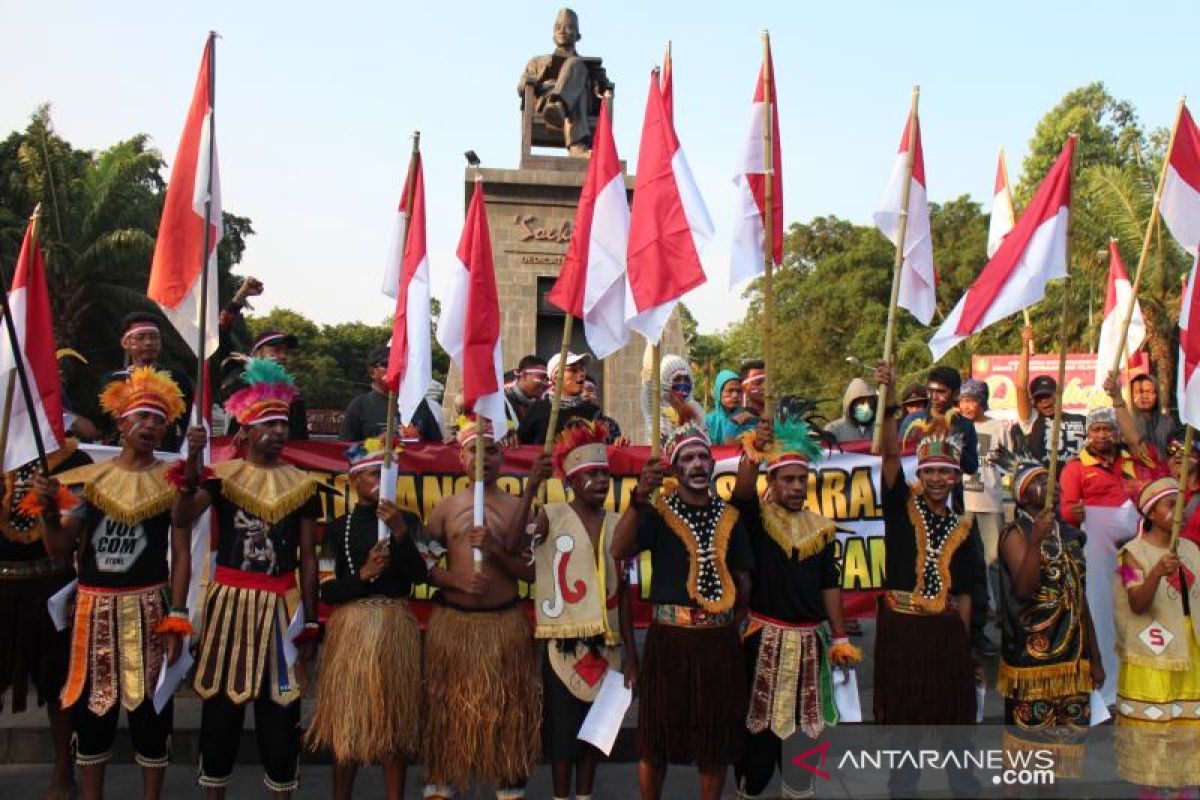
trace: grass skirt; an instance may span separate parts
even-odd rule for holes
[[[426,782],[464,792],[474,781],[502,789],[524,785],[539,760],[542,692],[531,627],[521,608],[469,613],[442,606],[434,608],[426,629],[425,664],[425,723],[422,743]]]
[[[1117,694],[1116,749],[1118,774],[1127,781],[1146,786],[1179,788],[1200,785],[1200,673],[1200,646],[1190,637],[1190,670],[1172,671],[1121,662]]]
[[[338,606],[328,621],[317,690],[316,712],[305,739],[309,749],[329,748],[338,763],[374,764],[399,756],[412,761],[418,753],[420,729],[420,632],[416,621],[403,600],[379,598],[363,600]]]
[[[957,612],[928,615],[906,614],[888,608],[881,598],[877,620],[876,659],[874,674],[874,722],[878,724],[901,725],[974,724],[976,712],[974,669],[966,630]]]
[[[747,709],[746,665],[735,626],[689,627],[652,623],[646,637],[643,660],[639,673],[638,758],[656,764],[695,764],[703,769],[736,763],[741,754]]]

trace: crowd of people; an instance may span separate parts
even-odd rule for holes
[[[644,416],[661,415],[662,454],[648,459],[625,506],[611,511],[610,445],[626,444],[618,422],[604,413],[587,354],[522,357],[506,388],[507,432],[467,415],[446,427],[436,397],[425,400],[385,452],[387,348],[372,351],[365,368],[372,388],[349,403],[341,429],[354,503],[318,535],[323,512],[316,480],[281,458],[288,441],[307,437],[304,402],[286,366],[296,337],[278,330],[259,335],[247,355],[225,353],[219,392],[240,457],[205,465],[207,431],[186,423],[193,392],[187,376],[158,367],[163,321],[137,313],[124,326],[125,367],[107,376],[99,401],[108,421],[71,420],[79,433],[110,435],[121,447],[115,458],[93,464],[73,440],[50,455],[45,473],[33,463],[6,475],[0,544],[0,685],[23,710],[29,685],[48,709],[56,757],[49,796],[70,796],[77,766],[84,797],[100,798],[122,708],[148,798],[161,795],[173,723],[173,698],[156,690],[163,667],[193,656],[188,679],[201,701],[198,782],[211,798],[223,797],[234,769],[246,708],[253,704],[256,745],[268,791],[290,797],[305,748],[333,753],[333,796],[350,798],[359,765],[382,764],[389,797],[402,797],[408,763],[422,763],[426,798],[448,798],[482,782],[503,798],[519,797],[541,757],[551,762],[554,798],[591,799],[602,753],[577,735],[609,672],[639,695],[636,744],[641,797],[660,798],[668,764],[695,764],[703,798],[718,798],[732,765],[739,797],[760,797],[781,766],[784,741],[816,738],[840,720],[830,677],[863,658],[843,608],[835,522],[805,506],[827,448],[879,439],[886,564],[876,608],[872,708],[876,725],[954,726],[976,722],[984,661],[997,656],[1007,747],[1053,750],[1058,778],[1079,775],[1095,692],[1116,714],[1116,765],[1121,776],[1153,792],[1200,786],[1200,653],[1195,574],[1200,568],[1200,458],[1163,408],[1153,375],[1106,382],[1110,403],[1053,424],[1060,386],[1047,375],[1029,379],[1031,329],[1023,335],[1016,424],[989,414],[989,385],[936,365],[921,384],[900,390],[888,364],[846,386],[839,417],[818,431],[790,404],[768,419],[763,362],[718,371],[706,413],[686,358],[660,358],[661,396],[652,397],[649,357],[642,376]],[[481,520],[471,486],[440,500],[426,520],[382,496],[382,465],[414,442],[456,442],[463,474],[473,476],[478,451],[484,460]],[[213,566],[199,615],[188,608],[192,525],[206,512],[214,517]],[[633,627],[628,564],[643,552],[651,564],[651,620],[639,653]],[[553,451],[535,457],[520,496],[497,485],[505,447],[549,440]],[[742,454],[729,500],[714,490],[715,445],[734,445]],[[302,675],[321,644],[313,721],[301,728]],[[423,632],[405,600],[421,582],[437,587],[436,604]],[[77,577],[67,632],[58,633],[46,605]],[[893,796],[913,796],[920,771],[897,768],[888,779]],[[781,775],[784,797],[810,796],[813,773]],[[223,313],[223,330],[262,285],[250,279]],[[539,502],[542,486],[554,474],[570,489],[564,502]],[[979,787],[965,769],[949,773],[953,792],[972,797]],[[519,603],[519,581],[532,584],[532,615]],[[1171,538],[1176,503],[1184,504],[1182,539]],[[334,574],[318,582],[318,550],[323,548]],[[155,454],[187,445],[184,459],[169,464]],[[1056,445],[1061,468],[1053,488],[1047,462]],[[550,431],[555,383],[562,405]],[[335,609],[322,627],[318,600]]]

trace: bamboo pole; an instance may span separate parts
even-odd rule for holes
[[[1179,101],[1160,175],[1153,199],[1150,217],[1147,224],[1131,290],[1131,299],[1123,317],[1119,340],[1119,345],[1116,349],[1116,360],[1110,372],[1114,373],[1119,372],[1122,358],[1145,265],[1158,221],[1162,191],[1186,101],[1186,96],[1182,96]]]
[[[544,453],[552,454],[561,405],[563,388],[565,380],[567,361],[573,328],[574,316],[569,312],[564,315],[563,331],[556,375],[549,376],[555,382],[551,398],[551,405],[546,436],[544,443]]]
[[[17,335],[9,304],[9,285],[6,278],[0,270],[0,308],[14,358],[15,371],[27,412],[30,414],[30,425],[38,455],[39,466],[43,475],[49,475],[46,450],[27,373],[25,367],[25,361],[20,341]],[[33,258],[37,248],[41,207],[39,202],[30,218],[30,248],[29,257]],[[0,453],[0,461],[7,447],[7,440],[4,451]],[[7,435],[7,412],[5,434]]]
[[[1068,278],[1062,282],[1062,302],[1059,347],[1059,360],[1057,378],[1059,390],[1056,394],[1055,410],[1052,424],[1047,482],[1044,509],[1054,510],[1058,480],[1059,444],[1061,436],[1063,399],[1065,392],[1065,380],[1067,345],[1069,299],[1067,293]]]
[[[883,355],[884,363],[890,365],[893,357],[898,298],[900,279],[904,261],[904,247],[908,217],[908,208],[913,168],[920,88],[914,85],[908,122],[908,136],[906,158],[905,175],[901,190],[901,204],[898,223],[897,238]],[[884,387],[879,387],[872,449],[872,453],[879,454],[882,450],[882,422],[887,410],[887,393]]]
[[[6,383],[3,407],[3,415],[0,419],[0,454],[6,453],[9,436],[11,419],[12,403],[16,386],[16,377],[14,373],[10,371]]]
[[[763,131],[764,199],[764,235],[763,239],[764,265],[763,298],[764,304],[762,325],[763,339],[764,381],[764,418],[773,421],[775,409],[775,387],[772,375],[772,368],[774,364],[774,347],[773,340],[775,313],[775,300],[773,288],[774,273],[773,222],[774,190],[774,88],[769,33],[765,29],[762,33],[763,56],[762,69],[763,100],[765,109]]]
[[[209,130],[208,169],[205,202],[205,223],[203,227],[203,248],[201,254],[199,315],[198,326],[196,387],[193,402],[193,417],[195,426],[203,426],[205,417],[203,406],[206,397],[207,365],[206,351],[209,277],[208,271],[209,251],[211,244],[213,175],[215,170],[215,45],[217,33],[210,30],[207,48],[208,62],[208,85],[210,113],[208,122]]]
[[[1179,485],[1180,491],[1177,497],[1174,509],[1170,545],[1171,552],[1176,552],[1184,520],[1183,519],[1186,495],[1186,488],[1188,484],[1190,463],[1192,451],[1194,429],[1189,425],[1185,425],[1185,431],[1183,449],[1179,479]]]
[[[999,155],[1000,168],[1007,198],[1008,198],[1010,215],[1015,226],[1017,218],[1017,209],[1015,199],[1013,194],[1009,177],[1004,149],[1001,147]],[[1029,307],[1022,309],[1024,323],[1027,328],[1032,325]],[[1031,356],[1033,353],[1033,344],[1032,341],[1027,345]]]
[[[393,454],[398,395],[397,389],[389,386],[388,389],[384,438],[384,457],[379,495],[382,499],[395,500],[396,485]],[[412,147],[406,183],[405,202],[405,241],[401,247],[401,278],[403,275],[403,259],[407,246],[416,186],[416,174],[420,161],[420,131],[414,131],[412,138]],[[390,531],[384,520],[378,520],[377,538],[381,541],[390,538]]]
[[[661,452],[661,416],[662,392],[660,371],[661,367],[661,346],[656,342],[652,345],[651,358],[651,393],[652,403],[650,441],[651,457],[658,457]]]

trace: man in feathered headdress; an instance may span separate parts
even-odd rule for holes
[[[288,411],[298,394],[292,378],[275,360],[250,359],[243,376],[247,385],[228,398],[226,409],[242,426],[247,446],[245,458],[218,463],[202,474],[199,460],[207,442],[204,428],[194,427],[188,432],[189,459],[177,477],[182,488],[174,510],[174,525],[189,529],[196,518],[211,505],[217,518],[216,568],[207,592],[194,687],[203,701],[200,737],[200,783],[212,797],[223,797],[234,766],[247,703],[253,702],[259,754],[268,790],[287,797],[298,785],[301,695],[294,671],[295,642],[304,657],[311,656],[317,634],[315,524],[322,511],[315,480],[280,458],[288,436]],[[298,567],[304,631],[289,642],[290,597],[294,595]]]
[[[191,628],[185,603],[190,572],[190,531],[171,528],[171,508],[178,492],[168,479],[168,465],[153,456],[167,431],[186,411],[181,391],[169,374],[145,366],[130,370],[127,379],[111,381],[100,396],[100,406],[114,419],[122,440],[122,450],[114,459],[65,472],[56,478],[35,478],[36,499],[44,522],[47,551],[56,558],[69,559],[77,552],[79,584],[75,605],[68,676],[61,692],[61,706],[69,712],[76,739],[75,758],[81,769],[84,796],[102,797],[105,766],[111,755],[121,708],[126,710],[136,762],[143,767],[144,797],[158,797],[162,790],[173,716],[172,700],[156,712],[152,698],[163,662],[174,663]],[[175,568],[170,576],[172,605],[166,606],[169,546]],[[83,499],[78,502],[63,486],[78,486]]]
[[[651,599],[654,609],[639,673],[640,689],[638,737],[639,777],[643,798],[660,798],[667,763],[696,764],[700,772],[701,798],[714,800],[721,794],[728,765],[736,762],[741,753],[746,707],[745,663],[735,622],[746,613],[754,562],[748,538],[737,511],[712,492],[712,477],[715,465],[705,430],[689,422],[675,429],[662,450],[677,485],[654,497],[664,480],[659,459],[649,459],[613,536],[613,557],[623,559],[649,550],[652,569]]]
[[[326,525],[325,555],[334,562],[334,577],[320,584],[321,599],[336,608],[328,620],[317,693],[316,713],[308,729],[307,742],[312,749],[328,748],[334,755],[334,798],[350,798],[358,765],[383,763],[388,796],[397,800],[404,795],[406,764],[416,758],[419,749],[421,688],[421,631],[406,602],[413,584],[427,581],[427,567],[414,542],[421,537],[421,518],[379,495],[386,450],[381,439],[368,439],[347,449],[348,477],[358,501],[349,513]],[[390,535],[379,539],[378,521],[385,522]],[[399,447],[392,454],[399,459]]]
[[[531,626],[518,604],[518,579],[533,580],[531,565],[506,550],[503,533],[522,501],[497,486],[502,459],[500,444],[493,438],[486,418],[462,418],[457,428],[461,463],[466,475],[474,475],[477,436],[484,436],[484,525],[474,526],[474,487],[470,485],[437,503],[426,525],[431,540],[445,547],[447,566],[430,568],[430,581],[440,589],[426,629],[424,671],[426,716],[422,740],[426,798],[450,798],[476,782],[496,787],[499,800],[523,797],[525,784],[536,766],[540,748],[541,692]]]
[[[855,664],[862,656],[846,637],[838,565],[835,555],[836,523],[805,508],[808,497],[811,464],[821,458],[819,441],[803,418],[781,415],[774,423],[762,422],[756,430],[743,434],[744,452],[731,500],[748,532],[755,560],[755,578],[751,594],[749,623],[743,635],[748,663],[754,664],[746,726],[749,732],[743,757],[735,767],[739,797],[756,798],[765,790],[778,763],[783,771],[783,797],[810,797],[814,774],[804,769],[791,774],[782,758],[782,743],[799,729],[806,737],[817,738],[826,725],[836,724],[839,718],[833,701],[831,667]],[[757,489],[761,466],[767,469],[767,490],[761,498]]]
[[[876,382],[887,391],[888,411],[883,420],[882,497],[886,547],[885,588],[878,607],[874,679],[874,719],[883,725],[937,725],[972,724],[976,716],[976,669],[970,649],[971,594],[986,577],[981,541],[969,513],[958,515],[949,499],[961,476],[962,445],[945,415],[911,423],[909,436],[918,431],[916,483],[911,488],[903,473],[896,430],[897,411],[892,366],[882,365],[876,369]],[[888,785],[894,795],[910,796],[919,778],[918,770],[894,770]],[[963,795],[972,786],[970,773],[950,770],[952,792]]]
[[[574,769],[576,798],[590,800],[600,751],[576,738],[609,668],[623,672],[627,687],[636,682],[636,655],[625,573],[612,555],[611,548],[618,515],[603,508],[612,485],[606,443],[610,433],[604,423],[576,419],[567,425],[555,440],[553,459],[556,470],[573,493],[570,502],[547,503],[537,517],[531,540],[536,576],[534,599],[535,637],[546,641],[542,658],[544,750],[553,767],[554,797],[558,800],[570,797],[572,773]],[[526,529],[532,499],[547,476],[544,458],[534,464],[520,510],[509,523],[506,542],[529,546]],[[623,659],[618,652],[621,643],[626,643]]]

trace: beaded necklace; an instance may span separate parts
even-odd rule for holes
[[[917,567],[923,580],[918,583],[923,597],[933,600],[941,596],[943,588],[940,567],[942,554],[952,534],[959,524],[959,517],[948,505],[946,515],[938,515],[931,510],[922,496],[916,495],[915,504],[923,524],[925,537],[925,547],[921,548],[922,562]]]
[[[699,594],[707,600],[716,602],[722,598],[723,587],[719,571],[715,544],[717,525],[724,510],[724,503],[714,497],[706,506],[693,506],[683,502],[675,492],[665,498],[666,505],[685,521],[696,542],[695,558],[697,563],[697,578],[696,585]]]

